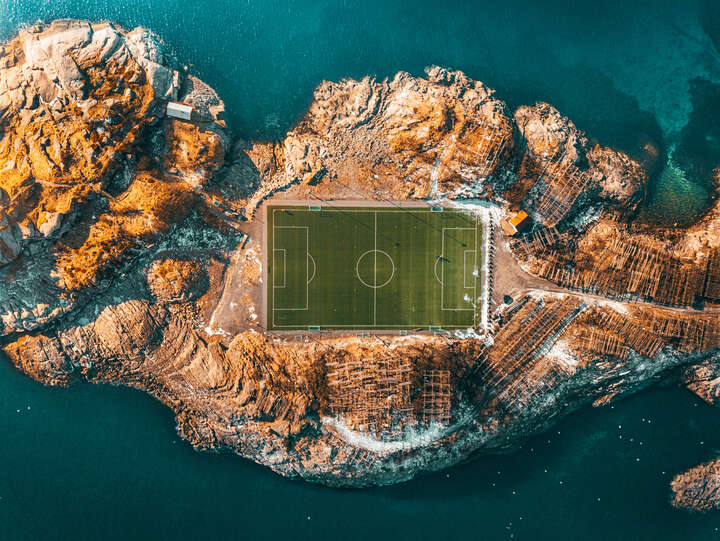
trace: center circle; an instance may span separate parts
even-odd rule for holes
[[[395,270],[394,263],[391,257],[385,252],[381,250],[368,250],[361,255],[356,264],[356,275],[362,284],[373,289],[382,287],[386,285],[392,280]]]

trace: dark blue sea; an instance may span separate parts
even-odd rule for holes
[[[170,412],[147,396],[128,389],[82,385],[66,390],[44,389],[3,362],[0,366],[0,540],[252,539],[575,540],[720,540],[720,515],[693,515],[670,508],[668,482],[675,473],[720,454],[720,413],[679,388],[651,389],[605,408],[580,410],[512,455],[487,457],[395,487],[360,491],[334,490],[286,480],[241,458],[198,454],[176,436]],[[181,61],[216,89],[226,102],[233,131],[247,139],[278,139],[303,114],[319,81],[371,74],[383,79],[401,70],[420,75],[427,64],[458,68],[493,87],[511,107],[540,100],[552,103],[596,141],[638,155],[647,143],[659,149],[648,197],[639,219],[681,223],[695,218],[711,202],[710,170],[720,162],[720,2],[691,0],[573,2],[554,0],[354,2],[301,1],[0,0],[0,39],[8,39],[20,26],[60,17],[110,19],[130,28],[141,24],[159,33]]]

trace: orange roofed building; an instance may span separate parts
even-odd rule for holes
[[[530,220],[529,216],[525,210],[521,210],[509,219],[504,219],[500,222],[503,229],[509,236],[513,236],[523,229],[529,224]]]

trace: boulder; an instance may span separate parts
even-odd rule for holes
[[[545,103],[538,103],[533,106],[521,106],[514,112],[514,119],[521,134],[525,140],[530,153],[545,160],[561,159],[567,163],[576,163],[584,157],[587,140],[570,119],[564,116],[552,105]]]
[[[716,405],[720,404],[720,355],[704,361],[696,365],[688,367],[683,374],[682,379],[686,387],[710,405]]]

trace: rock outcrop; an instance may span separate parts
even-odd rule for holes
[[[406,73],[399,73],[390,81],[378,81],[370,78],[323,83],[316,91],[313,103],[305,117],[295,129],[288,133],[281,147],[272,152],[272,166],[258,168],[265,173],[262,186],[250,200],[249,210],[274,191],[298,183],[311,187],[316,186],[318,194],[336,193],[339,189],[348,198],[424,198],[462,192],[467,195],[486,196],[493,192],[488,178],[510,155],[514,145],[513,128],[510,116],[504,104],[494,97],[494,92],[481,83],[470,79],[462,73],[435,67],[427,70],[427,79],[413,77]],[[478,155],[489,154],[489,160],[479,160]]]
[[[77,205],[103,188],[110,170],[118,165],[116,158],[134,149],[142,131],[155,117],[157,100],[176,96],[180,85],[180,73],[171,66],[157,39],[142,28],[127,34],[108,23],[99,24],[71,21],[58,21],[48,26],[43,25],[24,30],[0,49],[0,117],[3,129],[0,141],[0,157],[4,166],[0,172],[0,186],[10,197],[10,212],[17,223],[24,226],[29,239],[57,235],[63,223],[75,214]]]
[[[671,503],[676,507],[699,511],[707,511],[720,509],[720,458],[712,461],[699,465],[675,477],[671,484],[673,494]]]
[[[195,298],[206,291],[208,277],[206,271],[198,261],[167,258],[154,261],[147,272],[147,279],[149,288],[156,300],[160,303],[186,302]]]
[[[221,119],[223,104],[210,88],[183,73],[157,37],[143,28],[128,32],[112,24],[75,21],[59,21],[26,29],[0,48],[0,271],[0,279],[6,286],[0,289],[0,335],[43,327],[87,300],[88,288],[98,287],[168,229],[183,220],[193,208],[199,190],[222,164],[228,139]],[[191,125],[163,119],[165,101],[179,97],[198,107],[198,120]],[[20,264],[22,279],[16,268],[2,267],[20,258],[24,252],[29,256]]]
[[[710,405],[716,405],[720,404],[720,360],[716,357],[687,368],[683,375],[683,382],[689,389]]]
[[[60,21],[24,30],[0,49],[0,348],[20,370],[48,385],[67,385],[78,379],[127,385],[147,391],[174,411],[179,433],[199,449],[234,451],[285,475],[338,486],[363,486],[393,483],[467,459],[475,453],[509,451],[583,404],[602,405],[664,379],[682,382],[710,403],[717,401],[720,339],[720,247],[711,216],[684,232],[632,224],[633,211],[643,195],[647,175],[641,164],[621,152],[595,145],[553,106],[541,103],[511,112],[492,90],[459,72],[432,66],[423,78],[400,73],[390,80],[322,82],[305,117],[279,143],[233,141],[223,122],[223,102],[209,86],[184,71],[147,30],[126,31],[108,23]],[[486,328],[436,335],[422,332],[369,338],[352,333],[302,334],[299,340],[263,329],[262,221],[257,206],[270,197],[304,199],[441,200],[498,221],[503,214],[525,208],[535,220],[522,235],[505,238],[497,227],[493,255],[501,264]],[[677,485],[678,502],[709,502],[717,491],[716,470],[708,466]],[[192,121],[165,119],[163,105],[171,97],[195,106]],[[466,199],[485,198],[482,208]],[[691,488],[704,475],[699,493]]]
[[[532,154],[550,160],[557,158],[574,163],[582,161],[585,157],[585,151],[587,144],[587,138],[579,131],[571,120],[564,116],[552,106],[546,103],[540,103],[534,106],[521,106],[515,111],[514,118],[520,132],[528,144],[528,151]]]
[[[9,198],[7,194],[4,190],[0,189],[0,265],[5,265],[16,259],[22,250],[23,235],[14,218],[8,210],[9,204]]]
[[[590,169],[599,172],[597,184],[600,190],[599,197],[617,206],[626,207],[638,203],[644,194],[647,183],[647,173],[638,161],[633,160],[625,154],[610,148],[596,145],[587,151],[586,155],[589,163]]]
[[[647,177],[642,165],[623,153],[610,148],[590,145],[587,137],[577,129],[573,122],[548,103],[539,103],[534,106],[522,106],[515,112],[514,119],[520,132],[525,150],[518,171],[519,181],[508,188],[506,195],[509,201],[529,209],[539,223],[553,226],[563,218],[574,216],[573,209],[579,207],[574,203],[579,202],[586,208],[594,202],[600,202],[604,208],[619,208],[626,212],[633,209],[641,201]],[[552,212],[560,207],[560,215]]]

